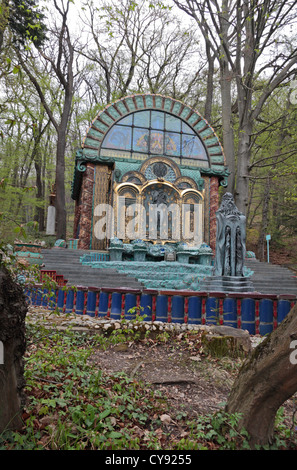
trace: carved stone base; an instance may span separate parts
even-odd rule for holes
[[[253,282],[248,278],[244,277],[228,276],[210,276],[204,280],[201,284],[200,291],[211,292],[224,292],[229,293],[234,292],[238,292],[242,293],[247,292],[254,292]]]

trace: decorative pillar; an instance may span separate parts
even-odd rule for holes
[[[210,227],[209,240],[209,244],[215,255],[216,237],[216,212],[219,208],[219,181],[218,177],[212,176],[210,179]]]
[[[112,171],[111,167],[106,164],[97,164],[94,177],[95,184],[94,193],[94,209],[101,204],[107,204],[110,202],[109,198],[109,194],[111,182],[111,177]],[[92,216],[95,220],[93,220],[92,225],[92,231],[93,229],[92,238],[92,250],[106,250],[108,241],[106,236],[103,240],[96,237],[96,233],[94,233],[94,229],[96,222],[98,219],[93,213]],[[112,223],[110,219],[108,219],[110,216],[107,215],[107,225]],[[108,227],[106,227],[106,231],[108,234]]]
[[[94,164],[87,163],[82,182],[81,193],[80,216],[80,227],[78,247],[80,249],[90,249],[91,230],[92,220],[93,193],[94,181]]]

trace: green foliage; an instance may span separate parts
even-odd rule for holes
[[[247,433],[239,428],[240,414],[226,414],[222,409],[213,414],[201,415],[193,419],[191,413],[181,409],[174,412],[167,402],[166,396],[149,385],[138,381],[122,372],[110,375],[103,372],[94,359],[107,347],[111,345],[109,336],[74,331],[70,328],[62,332],[36,325],[27,325],[27,352],[25,358],[25,371],[27,402],[23,415],[24,427],[20,432],[6,431],[0,435],[0,449],[13,450],[114,450],[118,449],[143,450],[237,450],[249,448]],[[294,438],[283,424],[283,418],[279,413],[277,424],[277,437],[273,448],[283,448],[293,443]],[[169,426],[161,418],[170,414],[172,420]],[[184,338],[191,344],[190,338]]]
[[[11,276],[17,283],[22,284],[26,281],[28,286],[32,285],[33,286],[39,282],[40,276],[40,270],[39,266],[33,264],[28,266],[24,266],[23,264],[19,262],[17,255],[12,246],[3,242],[0,242],[0,266],[9,271]]]
[[[132,341],[136,341],[149,334],[148,330],[144,333],[141,327],[141,322],[145,321],[146,315],[140,315],[140,312],[143,312],[144,307],[140,306],[134,306],[128,310],[128,314],[136,316],[131,320],[121,319],[121,328],[113,330],[110,338],[112,343],[115,344],[128,343]],[[129,328],[129,324],[133,324]]]
[[[138,439],[133,438],[133,428],[138,425],[142,426],[150,421],[150,414],[161,409],[152,391],[144,391],[142,386],[121,372],[111,377],[105,375],[100,369],[96,370],[89,360],[95,346],[99,345],[103,338],[74,333],[70,330],[63,335],[38,328],[30,330],[28,339],[32,351],[26,361],[26,372],[27,392],[30,399],[30,404],[27,410],[25,433],[4,433],[1,440],[2,448],[25,449],[62,449],[67,450],[124,448],[128,443],[137,449],[139,445]],[[41,431],[36,429],[36,421],[42,427],[42,423],[47,423]]]
[[[277,89],[272,93],[262,112],[261,117],[255,124],[255,130],[252,151],[250,188],[252,196],[250,202],[248,226],[249,230],[248,239],[251,246],[255,246],[261,236],[265,244],[265,237],[268,233],[272,235],[271,248],[277,250],[284,246],[284,242],[287,237],[296,235],[295,213],[297,208],[296,201],[296,177],[297,171],[295,154],[296,142],[296,107],[290,101],[289,95],[290,89],[289,83]]]
[[[10,0],[9,5],[9,25],[14,35],[14,40],[18,43],[24,46],[27,40],[32,41],[34,45],[38,47],[43,44],[46,39],[47,28],[44,21],[46,16],[39,10],[36,0]]]

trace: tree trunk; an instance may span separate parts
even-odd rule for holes
[[[33,148],[32,154],[34,157],[34,161],[36,177],[35,182],[36,180],[36,186],[37,190],[36,195],[37,204],[36,211],[34,218],[34,220],[38,222],[38,227],[40,232],[44,231],[44,178],[43,171],[44,167],[43,160],[40,147],[40,142],[43,135],[46,129],[50,122],[50,121],[42,128],[42,121],[39,126],[39,130],[38,134],[35,139],[34,150]]]
[[[73,83],[73,73],[72,69],[73,53],[73,48],[69,42],[69,51],[71,51],[71,60],[69,61],[68,72],[68,80],[65,92],[65,96],[63,110],[60,124],[58,128],[58,136],[56,156],[56,210],[57,232],[56,234],[58,239],[66,239],[66,209],[65,186],[65,162],[66,138],[68,123],[71,112],[72,100],[74,92]]]
[[[24,369],[23,357],[26,348],[25,333],[25,319],[27,311],[27,307],[24,294],[20,286],[14,283],[9,274],[6,270],[0,269],[0,276],[0,362],[0,433],[7,429],[11,429],[15,430],[20,429],[23,425],[21,417],[21,412],[25,402],[24,388],[25,382],[23,373]]]
[[[212,118],[213,95],[214,91],[214,75],[215,69],[214,65],[215,57],[211,52],[211,48],[209,44],[209,42],[206,38],[205,42],[206,44],[206,51],[208,63],[207,83],[206,96],[204,115],[204,116],[207,122],[211,124]]]
[[[230,25],[230,14],[228,1],[224,0],[222,3],[222,10],[220,14],[221,36],[222,43],[226,45],[221,47],[220,58],[221,88],[222,110],[222,123],[223,143],[226,161],[230,175],[228,178],[228,185],[225,191],[232,193],[234,196],[235,180],[235,162],[234,139],[234,132],[232,122],[232,98],[231,93],[232,73],[229,67],[229,62],[225,52],[225,47],[229,48],[228,34]]]
[[[235,178],[235,167],[234,144],[234,134],[232,124],[232,115],[231,92],[231,73],[226,63],[225,65],[227,68],[223,67],[221,71],[221,86],[222,108],[222,125],[223,141],[224,151],[226,158],[227,167],[230,172],[230,176],[228,178],[228,185],[225,191],[232,193],[234,196]]]
[[[270,171],[267,177],[265,186],[264,191],[262,211],[262,217],[260,233],[258,243],[258,257],[260,261],[264,261],[265,253],[265,235],[267,231],[268,223],[269,201],[270,201],[271,179]]]
[[[61,28],[58,34],[58,48],[56,61],[47,55],[40,49],[38,50],[42,57],[50,63],[65,93],[65,97],[63,107],[60,124],[56,119],[46,99],[41,86],[36,77],[32,74],[30,69],[26,64],[18,50],[16,52],[22,66],[26,72],[34,86],[38,94],[42,104],[51,122],[54,126],[57,133],[56,166],[56,228],[56,234],[57,238],[66,239],[66,218],[65,195],[65,163],[66,135],[74,91],[73,63],[74,57],[74,48],[70,39],[70,35],[67,24],[67,18],[70,2],[72,1],[68,0],[66,6],[61,9],[55,2],[55,7],[61,16],[62,20]],[[62,64],[62,59],[66,61]]]
[[[44,209],[43,205],[44,197],[43,189],[42,172],[42,165],[40,151],[38,150],[35,160],[36,183],[36,190],[37,188],[36,197],[37,205],[35,214],[34,219],[38,224],[38,228],[41,233],[44,229]]]
[[[244,214],[248,213],[247,212],[249,201],[249,176],[250,154],[251,153],[250,146],[250,137],[252,132],[251,127],[251,123],[247,121],[240,131],[239,134],[239,144],[238,148],[237,169],[237,178],[236,185],[235,198],[236,204],[239,210]]]
[[[58,131],[58,138],[56,154],[56,181],[55,179],[56,187],[56,203],[55,201],[56,209],[56,235],[58,239],[66,239],[66,218],[65,195],[65,149],[66,143],[65,141],[66,137],[65,132]]]
[[[227,413],[242,413],[242,418],[239,424],[240,429],[245,428],[250,437],[250,443],[253,448],[257,445],[262,446],[273,442],[274,423],[277,409],[297,391],[297,351],[293,350],[297,348],[297,306],[296,304],[287,316],[278,327],[258,346],[254,350],[250,358],[246,361],[233,385],[226,407]]]

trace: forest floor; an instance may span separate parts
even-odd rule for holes
[[[100,345],[92,351],[89,361],[94,369],[100,370],[108,375],[112,375],[121,372],[125,373],[128,377],[143,383],[155,390],[159,390],[169,403],[173,416],[183,413],[193,418],[223,410],[236,377],[244,360],[248,359],[248,354],[240,357],[225,356],[221,357],[213,357],[205,352],[201,340],[202,330],[195,331],[189,330],[171,333],[164,331],[149,335],[145,338],[141,339],[130,332],[125,334],[120,330],[115,332],[105,344],[103,349]],[[294,396],[283,405],[283,423],[290,429],[296,405],[296,397]],[[53,327],[62,330],[71,317],[62,314],[57,316],[53,314],[46,318],[47,329],[51,322]],[[101,334],[97,330],[92,328],[88,321],[85,328],[79,327],[74,329],[93,334]],[[258,335],[250,335],[251,350],[258,345],[262,338]],[[33,316],[36,321],[40,307],[30,307],[29,311],[28,320]]]
[[[155,390],[160,390],[163,396],[167,397],[173,416],[179,413],[185,412],[193,418],[215,412],[224,408],[235,379],[245,358],[223,357],[218,358],[207,355],[202,352],[200,340],[200,335],[195,334],[168,336],[165,342],[156,340],[141,342],[141,341],[115,345],[104,351],[99,351],[92,356],[91,360],[95,366],[109,374],[116,372],[124,372],[129,376],[146,383]],[[283,423],[290,429],[293,416],[296,406],[296,395],[283,404]],[[260,337],[253,337],[255,347]]]
[[[236,360],[231,360],[227,358],[219,360],[208,360],[199,353],[200,347],[200,337],[196,335],[187,335],[182,342],[178,336],[166,338],[166,342],[155,340],[116,345],[109,348],[103,352],[99,351],[92,358],[93,364],[109,374],[121,371],[141,382],[142,381],[161,391],[168,399],[174,413],[183,411],[191,414],[193,418],[201,414],[207,414],[222,409],[222,405],[226,400],[234,379],[234,374],[240,362]]]

